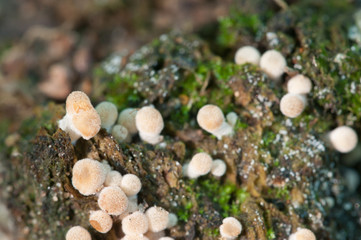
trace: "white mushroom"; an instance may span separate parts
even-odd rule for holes
[[[89,232],[84,228],[80,226],[74,226],[67,231],[66,236],[66,240],[91,240],[91,236]]]
[[[103,188],[99,195],[98,200],[98,204],[101,209],[111,215],[119,215],[126,211],[128,207],[128,199],[124,192],[118,187],[112,186],[107,187]]]
[[[98,113],[100,117],[101,121],[101,127],[105,128],[108,132],[109,132],[111,128],[114,124],[116,121],[118,116],[118,112],[117,108],[113,103],[105,101],[103,101],[97,105],[95,109]]]
[[[157,109],[147,106],[149,107],[144,107],[139,110],[136,115],[136,126],[139,132],[140,138],[144,141],[154,145],[162,141],[164,137],[160,135],[160,133],[164,127],[164,124],[163,119],[160,113]]]
[[[226,170],[226,165],[224,161],[219,159],[217,159],[212,162],[212,166],[211,171],[212,175],[219,177],[223,176],[225,174]]]
[[[308,229],[304,228],[298,228],[296,232],[290,235],[289,240],[316,240],[316,238],[313,232]]]
[[[122,229],[125,234],[131,236],[137,236],[142,235],[148,231],[149,223],[148,224],[148,219],[144,213],[137,211],[129,215],[122,220]]]
[[[101,210],[99,210],[91,212],[89,219],[89,222],[92,227],[99,232],[104,233],[108,232],[112,227],[113,223],[113,221],[111,217],[105,212]]]
[[[124,126],[120,125],[115,125],[112,129],[111,133],[118,142],[129,142],[131,139],[131,137],[128,131]]]
[[[187,170],[187,176],[190,178],[197,178],[200,176],[205,175],[210,172],[210,171],[212,167],[212,160],[211,156],[206,153],[198,153],[194,155],[188,165]]]
[[[241,65],[241,64],[250,63],[256,65],[258,65],[260,60],[260,55],[259,51],[255,48],[251,46],[245,46],[238,49],[235,55],[235,63]]]
[[[302,113],[305,108],[307,104],[307,102],[305,96],[297,94],[293,94],[289,93],[285,95],[281,98],[280,105],[280,110],[282,114],[288,117],[293,118],[297,117]]]
[[[261,57],[260,62],[260,66],[263,72],[265,72],[270,78],[274,80],[278,80],[282,75],[284,72],[287,65],[285,58],[283,57],[281,53],[275,50],[267,50]]]
[[[129,134],[133,135],[134,134],[138,132],[136,125],[136,120],[135,122],[136,115],[138,110],[133,108],[125,108],[119,115],[118,122],[116,122],[120,125],[124,126],[128,130]]]
[[[287,88],[289,93],[296,94],[307,94],[311,91],[312,87],[312,85],[311,80],[307,77],[301,74],[298,74],[290,79],[287,84]]]
[[[333,147],[338,151],[342,153],[347,153],[353,150],[356,146],[358,142],[358,138],[356,132],[351,128],[347,126],[340,126],[333,130],[329,133],[329,139]]]
[[[152,207],[148,209],[147,210],[145,213],[148,219],[149,223],[149,230],[153,232],[159,232],[166,229],[168,224],[169,214],[167,211],[160,207]]]
[[[242,230],[242,226],[241,224],[236,218],[232,217],[228,217],[224,219],[223,218],[222,224],[220,227],[220,233],[222,237],[228,240],[230,240],[234,239],[239,236]]]

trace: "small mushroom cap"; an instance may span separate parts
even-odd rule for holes
[[[221,236],[226,238],[233,239],[237,237],[241,232],[242,230],[242,226],[241,224],[236,218],[232,217],[228,217],[224,219],[223,219],[222,223],[223,223],[220,227],[220,232]]]
[[[260,52],[255,48],[251,46],[245,46],[238,49],[235,55],[235,63],[241,65],[241,64],[250,63],[256,65],[258,65],[260,60]]]
[[[149,227],[148,220],[145,214],[141,212],[137,211],[129,215],[122,220],[122,229],[125,234],[128,235],[134,236],[141,235],[147,232]]]
[[[311,91],[312,87],[312,85],[311,80],[307,77],[301,74],[298,74],[290,79],[287,84],[287,88],[289,93],[298,94],[307,94]]]
[[[65,238],[67,239],[65,240],[91,240],[91,236],[89,232],[84,228],[80,226],[75,226],[71,228],[70,228],[67,233]]]
[[[216,130],[220,128],[225,120],[224,117],[223,113],[219,107],[215,105],[209,104],[204,106],[198,111],[197,117],[197,121],[200,126],[200,127],[209,132],[215,131]]]
[[[358,138],[356,132],[351,128],[347,126],[340,126],[330,132],[329,137],[329,139],[333,147],[338,151],[342,153],[346,153],[352,151],[356,146],[358,142]]]
[[[132,174],[125,174],[122,179],[121,184],[121,188],[127,196],[132,196],[138,194],[141,189],[142,185],[140,180],[136,175]]]
[[[118,115],[118,111],[116,106],[112,103],[107,101],[103,101],[97,105],[95,109],[99,115],[101,120],[101,126],[106,129],[108,130],[111,126],[113,126],[117,119]]]
[[[306,105],[306,101],[304,96],[297,94],[293,94],[289,93],[285,95],[284,95],[281,100],[280,103],[280,109],[283,115],[288,116],[286,117],[294,118],[300,115],[303,111]]]
[[[115,170],[111,171],[107,174],[104,184],[106,186],[115,186],[120,187],[122,178],[122,175],[117,171],[113,171]]]
[[[101,210],[99,210],[91,212],[89,219],[89,222],[92,227],[99,232],[104,233],[108,232],[112,227],[113,223],[113,221],[111,217],[105,212]]]
[[[226,165],[224,161],[219,159],[217,159],[212,162],[212,164],[211,173],[215,176],[219,177],[224,175],[226,171]]]
[[[92,195],[96,193],[98,189],[100,189],[104,182],[106,177],[107,172],[103,166],[103,164],[95,160],[89,159],[88,158],[77,161],[73,167],[72,174],[72,185],[83,195],[87,196]]]
[[[168,224],[169,214],[166,210],[160,207],[153,206],[155,207],[150,207],[145,213],[146,217],[147,216],[149,223],[149,230],[153,232],[159,232],[166,229]]]
[[[290,235],[289,240],[316,240],[316,238],[313,232],[308,229],[304,228],[298,228],[296,232]]]
[[[139,110],[136,115],[136,126],[139,132],[142,132],[147,134],[151,134],[158,135],[162,130],[164,126],[163,118],[162,117],[160,113],[157,109],[147,106],[149,107],[144,107]]]
[[[177,215],[176,215],[173,213],[169,213],[168,222],[167,228],[169,228],[173,227],[177,225],[178,221]]]
[[[72,115],[75,114],[88,111],[92,109],[93,109],[93,107],[88,96],[83,92],[79,91],[73,91],[73,92],[69,94],[66,100],[66,112]]]
[[[283,57],[281,53],[275,50],[267,50],[261,57],[260,62],[260,66],[262,70],[263,71],[272,79],[276,80],[280,78],[284,72],[287,65],[285,58]]]
[[[127,128],[121,125],[115,125],[112,129],[111,133],[117,141],[122,142],[123,142],[127,141],[129,136],[129,132],[128,132]],[[130,138],[129,139],[130,141]]]
[[[93,108],[89,110],[80,114],[77,114],[73,116],[73,123],[74,127],[78,130],[84,139],[88,140],[96,135],[99,131],[101,126],[101,122],[100,118],[98,114]]]
[[[98,204],[101,209],[111,215],[119,215],[126,211],[128,206],[128,199],[124,192],[118,187],[112,186],[107,187],[103,188],[99,195],[98,200]]]
[[[127,129],[130,134],[134,134],[137,133],[136,120],[135,122],[136,115],[138,110],[133,108],[126,108],[128,109],[124,109],[119,115],[118,121],[117,123],[127,128]]]
[[[205,175],[205,174],[209,173],[212,167],[212,160],[211,156],[206,153],[196,153],[192,158],[187,168],[187,175],[191,178],[196,178],[199,176]]]

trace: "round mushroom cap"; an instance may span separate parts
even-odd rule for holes
[[[111,215],[119,215],[126,211],[128,207],[128,199],[124,192],[118,187],[112,186],[107,187],[103,188],[99,195],[98,200],[98,204],[101,209]]]
[[[235,63],[241,65],[241,64],[250,63],[256,65],[258,65],[260,60],[260,53],[255,47],[249,46],[245,46],[238,49],[235,55]]]
[[[73,92],[69,94],[66,100],[66,112],[72,115],[75,114],[81,113],[82,112],[86,112],[92,109],[94,109],[91,103],[89,98],[84,92],[80,91],[73,91]]]
[[[225,120],[224,117],[223,113],[219,107],[215,105],[209,104],[204,106],[198,111],[197,117],[197,121],[200,126],[200,127],[209,132],[215,131],[216,130],[220,128]]]
[[[220,233],[222,237],[233,239],[237,237],[241,233],[242,229],[242,225],[241,224],[236,218],[232,217],[228,217],[224,219],[223,219],[222,223],[223,223],[220,227]]]
[[[168,222],[167,228],[169,228],[173,227],[177,225],[178,221],[177,215],[176,215],[173,213],[169,213]]]
[[[306,105],[306,101],[303,95],[295,94],[287,93],[289,94],[284,95],[281,100],[280,103],[280,110],[282,113],[284,115],[291,118],[294,118],[300,115],[303,111]]]
[[[106,170],[103,166],[103,164],[95,160],[94,160],[88,158],[77,161],[73,167],[72,172],[72,185],[83,195],[87,196],[92,195],[96,193],[98,189],[100,189],[104,182],[107,174]]]
[[[71,228],[70,228],[66,234],[66,240],[91,240],[91,236],[89,232],[84,228],[80,226],[75,226]]]
[[[149,223],[149,230],[153,232],[159,232],[166,229],[168,224],[169,214],[166,210],[160,207],[153,206],[146,210],[145,215],[147,216]]]
[[[140,180],[136,175],[132,174],[125,174],[122,179],[121,184],[121,188],[127,196],[132,196],[138,194],[141,189],[142,185]]]
[[[352,151],[356,146],[358,142],[358,138],[356,132],[351,128],[347,126],[340,126],[330,132],[329,137],[331,143],[334,148],[338,151],[342,153],[346,153]]]
[[[141,235],[147,232],[149,224],[148,225],[148,220],[145,214],[141,212],[137,211],[125,217],[122,221],[122,229],[125,234],[128,235],[134,236]]]
[[[187,173],[188,177],[192,178],[196,178],[199,176],[205,175],[205,174],[209,173],[212,167],[212,160],[211,156],[206,153],[196,153],[192,158],[187,168]]]
[[[298,74],[290,79],[287,84],[287,88],[289,93],[296,94],[307,94],[311,91],[312,87],[312,85],[311,80],[307,77],[301,74]]]
[[[95,109],[99,115],[101,120],[101,126],[106,129],[108,129],[112,126],[113,126],[117,119],[118,115],[118,111],[116,106],[112,103],[107,101],[103,101],[97,105]]]
[[[136,122],[136,126],[139,132],[142,132],[148,134],[152,134],[156,135],[160,134],[164,126],[163,118],[162,117],[159,111],[153,107],[151,107],[147,106],[140,109],[136,114],[136,119],[135,117]]]
[[[112,129],[111,133],[117,141],[122,142],[126,141],[128,138],[129,133],[128,132],[127,128],[121,125],[115,125]]]
[[[99,232],[104,233],[108,232],[112,227],[113,223],[113,221],[109,214],[101,210],[99,210],[91,212],[89,219],[89,222],[92,227]]]
[[[113,171],[115,170],[111,171],[107,174],[104,184],[106,186],[115,186],[120,187],[122,178],[122,175],[117,171]]]
[[[316,240],[316,238],[313,232],[308,229],[304,228],[298,228],[296,232],[290,235],[289,240]]]
[[[283,57],[281,53],[275,50],[267,50],[262,56],[260,60],[260,66],[262,70],[263,71],[272,79],[276,80],[280,78],[284,72],[287,65],[285,58]]]
[[[217,159],[212,162],[212,164],[211,173],[215,176],[219,177],[224,175],[226,171],[226,165],[224,161],[219,159]]]
[[[127,129],[130,134],[134,134],[137,133],[136,120],[135,120],[137,113],[138,110],[133,108],[126,108],[128,109],[124,109],[119,115],[118,121],[117,123],[123,126]]]
[[[89,110],[80,114],[77,114],[73,116],[72,122],[74,126],[79,132],[82,137],[87,140],[88,140],[96,135],[99,131],[101,126],[101,122],[100,118],[98,114],[93,108]]]

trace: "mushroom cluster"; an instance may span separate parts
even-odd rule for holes
[[[216,177],[220,177],[224,175],[226,171],[226,165],[223,161],[219,159],[213,160],[211,156],[209,154],[205,153],[198,153],[194,155],[189,163],[184,164],[183,169],[183,174],[188,177],[194,179],[207,174],[210,172]]]

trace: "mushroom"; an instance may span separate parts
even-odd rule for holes
[[[105,212],[101,210],[96,210],[98,211],[92,211],[89,218],[89,222],[92,227],[99,232],[104,233],[108,232],[112,227],[113,223],[113,221],[111,217]]]
[[[140,137],[143,141],[147,142],[154,145],[162,141],[164,137],[160,135],[160,133],[164,127],[164,124],[163,119],[159,111],[153,107],[148,106],[142,108],[137,112],[135,120],[136,124],[136,128],[138,129]]]
[[[312,87],[312,85],[311,80],[307,77],[301,74],[298,74],[290,79],[287,84],[287,89],[289,93],[296,94],[307,94],[311,91]]]
[[[230,112],[226,115],[226,119],[229,124],[233,127],[235,126],[238,119],[238,115],[234,112]]]
[[[84,228],[80,226],[74,226],[67,231],[66,236],[66,240],[91,240],[91,236],[89,232]]]
[[[134,236],[129,235],[125,235],[122,239],[121,237],[121,240],[148,240],[150,239],[142,235]]]
[[[211,156],[206,153],[198,153],[194,155],[189,163],[186,167],[186,175],[190,178],[197,178],[200,176],[205,175],[211,171],[212,165],[212,160]]]
[[[308,229],[304,228],[298,228],[296,232],[290,235],[289,240],[316,240],[316,238],[313,232]]]
[[[168,224],[169,214],[167,211],[160,207],[153,206],[146,210],[145,215],[147,216],[149,223],[149,230],[153,232],[159,232],[166,229]]]
[[[233,134],[233,129],[225,120],[223,113],[219,107],[211,104],[210,104],[203,106],[198,112],[197,117],[197,121],[201,128],[209,132],[214,135],[220,140],[222,136],[229,135]]]
[[[229,240],[234,239],[239,236],[242,230],[242,226],[241,224],[236,218],[232,217],[228,217],[224,219],[223,218],[222,224],[220,227],[220,233],[222,237]]]
[[[124,192],[118,187],[112,186],[107,187],[103,188],[99,195],[98,202],[99,207],[104,211],[111,215],[119,215],[126,211],[128,206],[128,199]]]
[[[122,179],[120,185],[121,188],[127,196],[133,196],[137,194],[141,189],[142,185],[140,180],[136,175],[132,174],[127,174],[122,177]]]
[[[117,171],[113,171],[115,170],[111,171],[107,174],[104,184],[106,186],[115,186],[120,187],[122,178],[122,175]]]
[[[356,146],[358,142],[358,138],[356,132],[351,128],[347,126],[340,126],[333,130],[328,134],[328,138],[333,147],[338,151],[342,153],[347,153],[353,150]]]
[[[74,91],[67,97],[66,102],[66,114],[58,123],[61,129],[69,134],[72,142],[74,142],[81,137],[88,140],[96,135],[100,129],[101,121],[99,115],[93,107],[87,95],[80,91]]]
[[[293,118],[298,117],[303,111],[307,104],[306,99],[303,95],[289,93],[285,95],[281,98],[280,105],[280,110],[282,114],[288,117]]]
[[[106,169],[102,163],[91,159],[87,158],[77,161],[74,165],[72,171],[72,185],[83,195],[87,196],[95,194],[102,186],[105,180],[107,172]]]
[[[148,219],[145,214],[139,211],[137,211],[129,215],[122,220],[122,228],[123,232],[127,235],[134,236],[142,235],[148,231],[149,223],[148,224]]]
[[[118,142],[129,142],[131,139],[131,137],[126,127],[125,127],[121,125],[115,125],[112,129],[111,133]]]
[[[167,228],[171,228],[177,225],[178,220],[177,215],[176,215],[173,213],[169,213],[168,220]]]
[[[103,101],[97,105],[95,109],[98,113],[100,117],[101,121],[101,127],[105,128],[108,132],[109,132],[112,126],[113,126],[117,119],[118,115],[118,111],[116,106],[112,103],[107,101]]]
[[[252,63],[250,64],[258,65],[260,60],[260,55],[259,51],[255,48],[251,46],[245,46],[238,49],[235,55],[235,63],[239,65],[247,63]]]
[[[281,53],[275,50],[267,50],[261,57],[260,62],[260,66],[263,72],[265,72],[268,76],[269,77],[274,80],[278,80],[281,77],[284,72],[287,65],[285,58],[283,57]]]
[[[226,165],[224,161],[219,159],[217,159],[212,162],[212,164],[211,171],[212,175],[219,177],[223,176],[225,174],[226,170]]]
[[[123,110],[119,115],[117,123],[127,128],[129,134],[133,135],[134,134],[138,132],[136,125],[136,120],[135,122],[136,115],[138,110],[133,108],[127,108]]]

